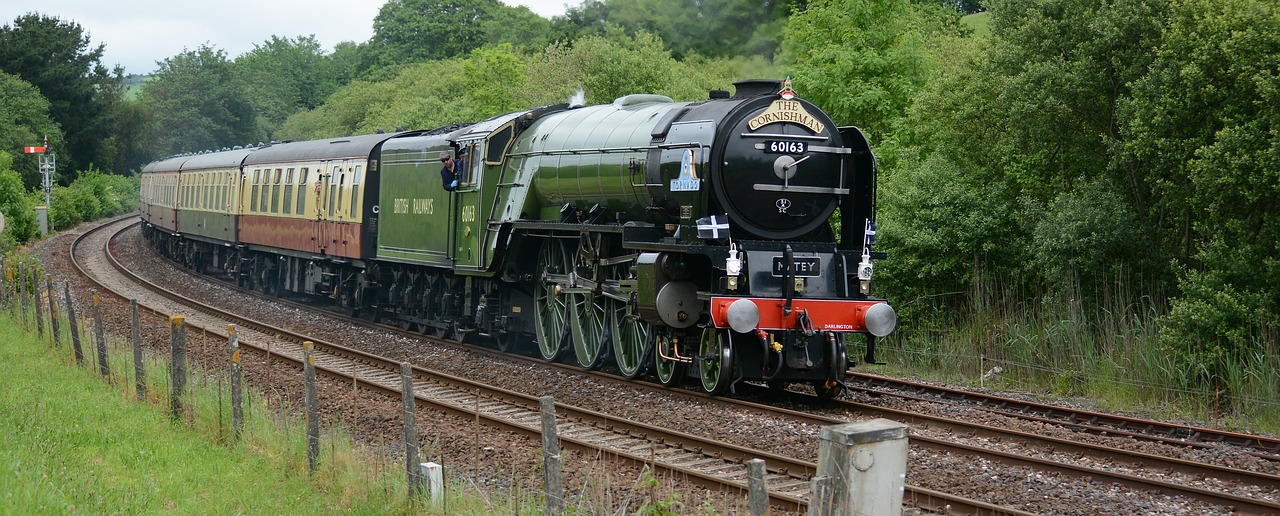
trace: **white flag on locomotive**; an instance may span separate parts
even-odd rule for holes
[[[709,217],[700,218],[696,220],[697,226],[698,237],[705,239],[721,239],[729,237],[729,219],[726,213],[722,215],[712,215]]]

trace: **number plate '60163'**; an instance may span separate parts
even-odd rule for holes
[[[764,150],[766,153],[787,154],[804,154],[807,150],[807,143],[798,141],[780,141],[770,140],[764,142]]]

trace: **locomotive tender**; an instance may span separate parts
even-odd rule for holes
[[[869,295],[874,239],[875,161],[865,136],[855,127],[835,127],[827,115],[779,81],[736,82],[736,94],[716,90],[703,102],[676,102],[659,95],[630,95],[605,105],[580,107],[563,104],[502,115],[480,123],[445,128],[288,143],[170,158],[149,164],[143,171],[141,198],[147,238],[162,253],[200,271],[228,274],[242,285],[278,295],[288,292],[326,297],[352,313],[438,336],[494,342],[501,350],[535,350],[546,360],[572,360],[588,370],[610,364],[631,379],[652,371],[664,385],[695,378],[706,392],[719,395],[741,380],[812,384],[821,397],[837,395],[847,367],[846,336],[867,335],[867,362],[874,362],[874,340],[893,331],[897,315],[887,302]],[[441,151],[464,158],[467,168],[463,184],[451,193],[440,186]],[[842,222],[838,239],[828,220],[839,208]]]

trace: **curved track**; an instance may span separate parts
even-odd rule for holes
[[[745,494],[747,488],[745,461],[756,458],[765,459],[771,506],[792,510],[804,510],[809,496],[809,480],[817,466],[813,463],[610,416],[562,404],[556,404],[557,426],[562,446],[610,456],[642,466],[647,465],[677,477],[686,478],[713,489]],[[80,272],[101,288],[124,298],[138,298],[139,306],[165,316],[169,311],[158,305],[176,303],[185,308],[187,327],[225,338],[224,328],[234,323],[242,349],[267,354],[275,359],[290,362],[301,368],[303,358],[301,342],[314,342],[316,371],[339,382],[400,397],[400,363],[264,323],[179,296],[143,280],[110,255],[107,234],[113,235],[134,224],[123,220],[107,224],[80,236],[72,245],[72,258]],[[420,406],[480,420],[483,424],[533,436],[541,436],[539,398],[474,382],[422,367],[413,367],[414,397]],[[1023,514],[1027,513],[920,488],[909,488],[905,497],[921,508],[967,514]],[[107,261],[118,277],[104,279],[101,260]]]
[[[585,426],[569,429],[563,421],[561,434],[567,445],[602,451],[589,442],[594,439],[617,440],[619,435],[640,436],[640,440],[620,448],[604,449],[605,453],[648,465],[659,453],[655,442],[678,443],[674,448],[701,448],[703,452],[670,462],[674,464],[705,463],[714,471],[736,471],[731,475],[706,474],[705,484],[720,489],[745,489],[741,461],[756,457],[767,458],[771,492],[775,492],[774,504],[783,507],[802,507],[807,496],[807,479],[814,469],[814,464],[744,449],[709,440],[683,435],[606,416],[583,413],[562,405],[556,411]],[[864,405],[846,405],[859,414],[885,417],[930,428],[946,428],[954,434],[1017,440],[1067,453],[1094,456],[1149,468],[1209,476],[1274,488],[1278,485],[1276,477],[1157,456],[1134,455],[1112,449],[1034,435],[1013,433],[1000,429]],[[1280,512],[1280,505],[1260,500],[1088,468],[1059,464],[1054,461],[988,450],[963,443],[912,436],[913,446],[984,457],[1002,463],[1027,465],[1042,470],[1106,480],[1146,490],[1157,490],[1257,513]],[[364,385],[390,393],[399,391],[398,364],[369,365],[377,360],[342,347],[323,345],[332,355],[345,357],[346,362],[335,362],[326,373],[350,384]],[[510,392],[483,393],[480,386],[461,381],[449,388],[456,394],[438,396],[455,400],[451,409],[440,405],[441,409],[475,418],[475,404],[488,405],[491,400],[512,399],[496,406],[495,413],[522,406],[536,411],[537,400]],[[920,488],[908,487],[907,499],[924,508],[951,507],[952,512],[993,514],[1018,512],[953,497]],[[714,398],[715,402],[735,404],[750,410],[786,415],[815,425],[838,424],[846,421],[724,398]],[[435,382],[448,376],[422,369],[414,369],[417,382]],[[572,367],[549,364],[530,357],[529,361],[568,369],[609,381],[621,381],[607,374],[582,372]],[[678,465],[668,470],[694,478],[702,478],[703,474]],[[487,407],[482,407],[480,417],[496,427],[512,424],[485,415]],[[370,366],[366,373],[350,373],[353,361]],[[285,330],[264,326],[262,331],[277,335]],[[537,433],[536,418],[532,430],[526,425],[522,431]],[[631,382],[634,388],[661,389]],[[424,383],[414,392],[425,392],[429,385]],[[685,392],[688,396],[699,397],[703,395]],[[432,402],[420,398],[420,404]]]

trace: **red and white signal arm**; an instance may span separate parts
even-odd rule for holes
[[[47,147],[43,146],[28,146],[24,148],[24,153],[32,154],[35,153],[44,153],[47,151]]]

